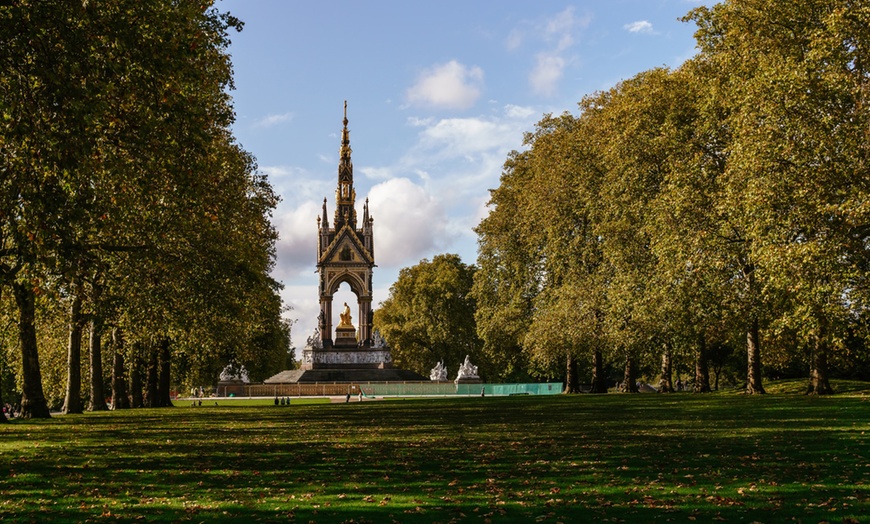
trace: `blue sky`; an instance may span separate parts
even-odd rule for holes
[[[522,148],[522,138],[545,113],[574,112],[582,96],[606,89],[644,70],[659,66],[676,67],[695,54],[694,25],[677,20],[702,2],[695,0],[474,1],[338,0],[327,2],[276,0],[219,0],[215,6],[244,20],[245,30],[232,36],[231,52],[235,73],[235,137],[256,159],[283,200],[273,218],[281,236],[274,276],[284,283],[283,301],[294,309],[287,314],[297,321],[293,331],[294,344],[300,349],[314,328],[318,308],[317,279],[315,272],[316,220],[325,196],[332,217],[344,99],[348,101],[348,115],[358,208],[368,197],[375,230],[374,307],[385,299],[400,270],[441,253],[458,253],[467,264],[476,262],[476,238],[472,229],[486,213],[488,190],[498,186],[501,167],[509,151]],[[345,286],[335,298],[336,307],[356,299]]]

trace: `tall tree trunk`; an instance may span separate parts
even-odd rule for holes
[[[0,420],[0,424],[9,422],[4,409],[0,409]],[[0,387],[0,408],[5,406],[2,399],[2,387]],[[2,367],[0,367],[0,381],[2,381]]]
[[[21,414],[22,418],[51,418],[50,411],[44,395],[37,346],[35,323],[35,294],[31,284],[15,282],[12,286],[19,312],[18,332],[22,358],[22,391]]]
[[[90,411],[104,411],[108,409],[105,399],[104,377],[103,372],[101,343],[103,327],[103,321],[97,313],[90,325],[90,332],[89,345],[91,374],[90,387],[90,403],[88,409]]]
[[[133,346],[130,374],[131,408],[141,408],[145,406],[143,395],[143,390],[142,375],[143,363],[142,359],[143,345],[141,342],[136,342]]]
[[[67,385],[64,405],[62,411],[66,414],[80,414],[84,411],[81,396],[81,354],[82,332],[82,317],[81,313],[82,303],[80,292],[76,291],[70,307],[69,322]]]
[[[5,366],[0,361],[0,407],[5,406],[2,399],[2,385]],[[4,423],[8,422],[4,409],[0,409],[0,423]],[[2,292],[4,283],[0,280],[0,304],[2,304]]]
[[[130,409],[130,401],[127,392],[125,375],[124,352],[123,337],[120,328],[115,327],[112,332],[112,348],[114,351],[113,359],[112,382],[112,387],[113,409]]]
[[[566,373],[566,377],[565,388],[563,393],[568,394],[575,394],[580,392],[579,383],[579,379],[577,373],[577,364],[576,357],[569,352],[567,352]]]
[[[672,377],[672,353],[670,344],[665,344],[662,354],[661,373],[661,377],[659,385],[659,392],[664,393],[670,393],[674,391]]]
[[[754,316],[747,331],[747,346],[748,368],[746,390],[748,394],[765,394],[762,382],[760,341],[758,319]]]
[[[707,393],[711,391],[709,377],[708,353],[704,333],[699,333],[698,338],[695,355],[695,373],[693,391],[696,393]]]
[[[808,389],[807,394],[822,395],[830,395],[834,393],[833,389],[829,383],[828,372],[828,346],[825,340],[825,335],[824,330],[822,327],[818,336],[816,337],[815,346],[813,350],[810,375],[810,383]]]
[[[620,391],[626,393],[638,393],[637,380],[637,373],[635,360],[630,354],[626,353],[624,376],[623,380],[620,386]]]
[[[144,406],[148,408],[159,407],[158,394],[158,347],[153,344],[148,347],[148,360],[146,378],[145,391]]]
[[[171,364],[170,339],[163,339],[160,344],[160,361],[158,387],[158,407],[172,407],[171,396]]]
[[[592,372],[592,381],[590,393],[607,393],[607,387],[606,380],[603,369],[603,357],[601,351],[596,349],[593,353]]]

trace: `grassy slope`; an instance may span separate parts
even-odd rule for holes
[[[743,396],[678,394],[440,399],[281,407],[268,406],[183,408],[90,414],[0,425],[0,519],[12,521],[145,521],[376,522],[563,522],[601,520],[637,522],[791,522],[870,522],[870,471],[870,401],[860,395],[817,398],[794,395]]]

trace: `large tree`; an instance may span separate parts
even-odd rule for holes
[[[691,16],[699,25],[698,39],[709,76],[727,110],[722,124],[731,130],[722,204],[733,210],[734,223],[747,244],[744,268],[747,284],[761,300],[775,303],[773,318],[779,327],[798,333],[798,341],[812,350],[810,391],[821,394],[830,393],[826,367],[831,351],[845,340],[850,322],[864,311],[855,308],[863,291],[862,260],[866,260],[868,232],[868,145],[868,56],[870,45],[870,9],[849,0],[811,0],[790,6],[764,0],[737,0],[694,11]],[[758,315],[750,313],[750,349],[757,345]],[[750,350],[749,390],[755,391],[754,357]]]
[[[600,256],[600,243],[589,219],[587,183],[598,178],[597,165],[590,157],[592,151],[576,138],[581,131],[577,119],[568,113],[558,116],[546,115],[524,139],[529,151],[512,154],[506,163],[499,187],[491,192],[491,214],[478,225],[480,270],[477,274],[474,293],[478,303],[478,327],[489,354],[498,354],[500,348],[520,347],[523,351],[511,350],[505,353],[524,359],[534,375],[554,376],[558,368],[564,366],[566,392],[577,392],[579,385],[579,360],[592,363],[593,391],[603,391],[601,325],[604,298],[599,283],[607,278]]]
[[[472,294],[476,302],[475,317],[478,334],[482,342],[482,354],[487,361],[492,363],[497,377],[508,380],[522,380],[529,374],[528,355],[523,352],[523,341],[530,324],[533,300],[539,292],[542,275],[540,262],[530,244],[537,241],[539,237],[528,234],[528,224],[517,214],[526,211],[524,188],[531,186],[533,173],[528,164],[528,154],[513,152],[505,164],[499,187],[491,191],[490,214],[475,228],[479,238],[478,269],[475,273]]]
[[[688,18],[697,22],[700,54],[674,71],[650,70],[582,101],[579,115],[546,116],[526,138],[527,151],[510,155],[499,188],[492,191],[491,214],[480,225],[479,319],[484,341],[513,340],[534,358],[568,355],[568,390],[572,388],[575,367],[570,355],[602,347],[605,357],[625,359],[625,387],[632,388],[637,364],[661,351],[665,377],[673,355],[694,360],[696,391],[709,391],[709,348],[728,348],[740,332],[746,345],[746,392],[763,394],[762,333],[769,352],[810,353],[811,392],[829,393],[826,364],[866,315],[868,251],[867,167],[868,133],[867,87],[868,11],[846,0],[815,0],[793,7],[762,0],[736,0],[694,11]]]
[[[252,323],[280,322],[279,315],[253,304],[267,303],[278,312],[277,284],[267,276],[274,259],[275,232],[268,220],[277,200],[264,178],[256,174],[253,159],[237,145],[229,131],[234,116],[227,92],[232,86],[228,29],[242,27],[237,20],[212,8],[209,3],[24,1],[0,8],[0,46],[4,50],[0,88],[2,104],[0,210],[0,284],[11,288],[18,305],[25,416],[49,416],[41,385],[33,320],[37,297],[50,288],[53,296],[68,297],[70,313],[68,411],[78,411],[81,324],[89,323],[91,409],[103,409],[102,337],[105,326],[123,327],[131,340],[178,341],[194,332],[203,342],[236,338],[243,342]],[[164,344],[161,348],[167,376],[170,351]],[[193,349],[193,342],[176,346]]]
[[[431,261],[425,260],[414,266],[402,269],[396,282],[391,286],[389,296],[375,312],[374,323],[391,347],[394,360],[398,366],[425,375],[439,362],[443,362],[449,369],[454,365],[459,366],[467,356],[478,363],[482,376],[486,376],[491,366],[489,362],[481,360],[480,341],[477,336],[474,318],[475,304],[471,291],[475,267],[463,263],[458,255],[452,254],[436,255]]]

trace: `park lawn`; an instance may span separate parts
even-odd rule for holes
[[[413,400],[322,405],[173,408],[97,413],[0,425],[0,520],[71,522],[423,522],[765,522],[870,522],[870,400],[860,395],[821,398],[792,395],[745,396],[676,394],[672,395],[624,395],[532,396]]]
[[[274,398],[246,398],[224,397],[206,397],[199,399],[180,399],[173,401],[174,406],[179,407],[193,407],[191,402],[197,402],[197,408],[210,407],[241,407],[264,406],[274,406]],[[327,404],[332,401],[326,397],[292,397],[290,407],[295,406],[317,404]],[[282,405],[277,407],[288,407]],[[198,404],[201,399],[201,406]]]

